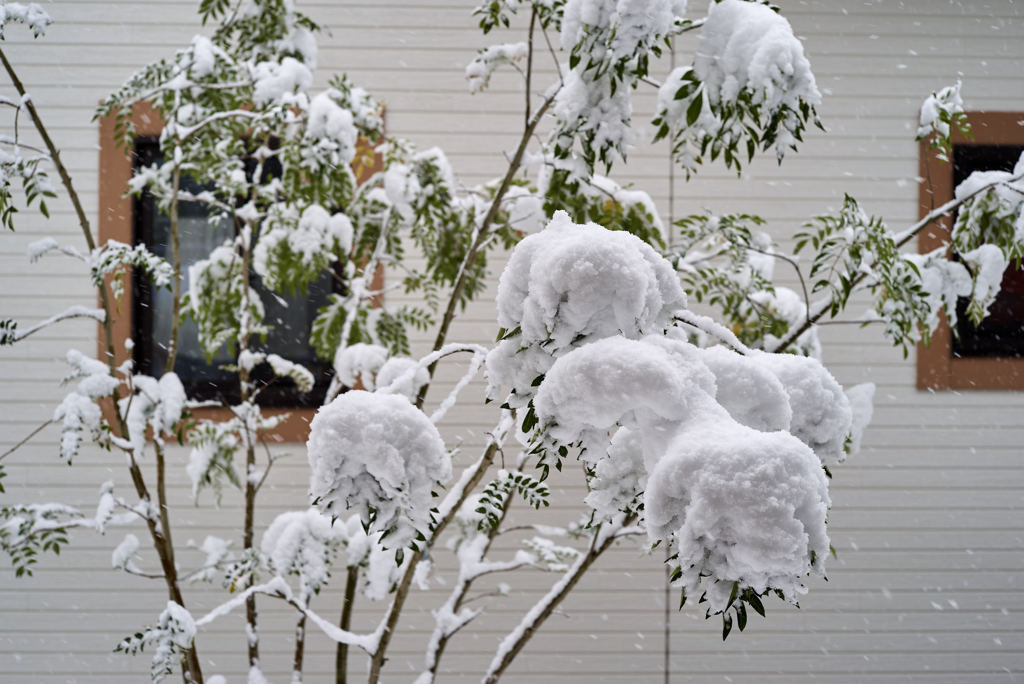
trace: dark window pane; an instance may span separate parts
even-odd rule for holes
[[[951,353],[957,357],[1024,357],[1024,271],[1012,263],[1004,274],[1002,290],[989,310],[989,316],[976,328],[966,315],[967,301],[964,297],[958,303],[957,324]],[[993,170],[1012,171],[1024,148],[1018,145],[954,145],[953,154],[954,188],[976,170]]]
[[[321,404],[330,380],[331,365],[317,358],[307,341],[310,327],[318,309],[326,304],[328,295],[334,291],[335,279],[325,272],[310,284],[307,292],[287,296],[271,292],[262,285],[258,275],[253,274],[251,282],[262,299],[270,332],[265,341],[254,339],[251,344],[255,350],[275,353],[307,367],[317,380],[314,392],[301,394],[288,379],[275,379],[264,365],[253,371],[257,386],[269,384],[260,394],[260,404],[268,406],[315,406]],[[135,359],[139,372],[159,376],[166,364],[171,324],[171,295],[169,291],[151,287],[143,276],[134,279],[135,306],[133,316]],[[235,374],[220,368],[236,359],[225,346],[208,362],[198,344],[195,323],[186,318],[179,329],[179,351],[175,363],[175,369],[191,398],[239,401],[239,391]],[[232,235],[234,227],[211,222],[201,204],[183,203],[179,207],[179,240],[183,272],[192,264],[203,258]],[[151,251],[170,260],[169,217],[159,212],[153,196],[145,194],[135,202],[135,241],[146,243]],[[156,140],[136,141],[136,164],[141,166],[161,161]],[[182,187],[195,193],[203,189],[184,179]]]

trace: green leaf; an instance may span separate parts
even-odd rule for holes
[[[698,91],[687,108],[686,117],[687,125],[692,126],[696,123],[701,113],[703,102],[703,91]]]
[[[766,615],[764,607],[759,597],[755,593],[751,592],[747,598],[747,602],[757,613],[763,617],[767,616]]]

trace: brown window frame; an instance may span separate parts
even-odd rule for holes
[[[941,314],[939,325],[932,335],[930,345],[919,344],[917,348],[917,388],[921,390],[1024,390],[1024,358],[1008,357],[976,358],[955,358],[952,353],[952,333],[945,316]],[[967,112],[972,131],[971,139],[967,139],[955,130],[951,137],[952,145],[1024,145],[1024,127],[1018,123],[1024,119],[1024,114],[1012,112]],[[952,164],[940,161],[937,157],[938,151],[930,149],[927,141],[921,141],[919,151],[919,217],[923,217],[933,209],[953,199],[954,195]],[[919,253],[927,253],[948,243],[952,224],[952,217],[946,216],[922,231],[918,239]]]
[[[125,194],[134,169],[130,151],[116,145],[115,130],[116,114],[99,118],[99,166],[98,195],[99,217],[98,228],[100,244],[113,239],[128,244],[133,244],[133,199]],[[261,409],[265,416],[285,416],[282,422],[266,435],[270,440],[285,443],[305,443],[309,433],[309,425],[316,412],[317,407],[265,407]],[[118,365],[132,358],[131,352],[124,347],[123,341],[132,336],[134,303],[132,288],[126,286],[113,322],[113,332],[115,343],[115,361]],[[163,120],[159,113],[146,103],[139,103],[134,107],[130,118],[136,135],[140,137],[159,137],[163,128]],[[218,421],[229,420],[234,416],[228,408],[204,407],[192,411],[194,418]],[[372,168],[361,168],[358,175],[360,183],[380,169],[381,161],[378,155]],[[98,358],[106,358],[107,352],[101,325],[97,340]],[[374,278],[374,288],[380,290],[383,286],[383,273],[379,269]]]

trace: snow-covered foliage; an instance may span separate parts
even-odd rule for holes
[[[317,508],[283,513],[276,517],[262,537],[261,552],[270,570],[278,575],[285,576],[292,574],[298,577],[300,595],[306,596],[318,592],[327,583],[330,576],[330,568],[342,538],[340,532],[344,530],[343,526],[334,527],[330,518],[325,516]]]
[[[156,624],[146,628],[143,632],[124,638],[114,650],[134,654],[149,646],[153,651],[150,671],[152,682],[159,682],[172,672],[183,650],[190,648],[196,635],[196,624],[190,613],[180,605],[172,601],[168,601],[166,608],[160,615]]]
[[[388,547],[402,549],[430,527],[433,491],[437,484],[446,482],[451,477],[451,462],[437,429],[422,412],[402,396],[353,390],[340,396],[317,412],[311,425],[307,446],[312,473],[310,491],[322,511],[335,515],[347,510],[357,512],[369,531],[383,536],[380,541]]]
[[[147,429],[152,429],[152,439],[161,441],[166,433],[173,434],[180,419],[187,399],[183,386],[175,373],[169,371],[158,379],[138,374],[132,378],[133,393],[119,400],[119,406],[122,412],[127,429],[127,440],[136,458],[142,455],[147,439]]]
[[[948,162],[951,149],[951,134],[954,127],[965,135],[971,133],[961,94],[962,82],[958,80],[956,84],[944,88],[927,97],[921,106],[916,138],[918,140],[929,139],[929,144],[932,149],[938,149],[938,159]]]
[[[557,213],[545,229],[520,241],[499,281],[497,300],[498,322],[504,332],[498,346],[488,355],[488,373],[491,395],[497,397],[503,388],[511,388],[510,406],[522,408],[533,395],[536,379],[546,373],[555,359],[571,349],[618,333],[631,338],[662,330],[670,324],[673,313],[686,305],[686,297],[670,265],[645,242],[625,232],[610,232],[594,224],[577,225],[564,213]]]
[[[524,42],[517,43],[492,45],[480,51],[475,59],[467,66],[465,71],[470,91],[476,93],[485,89],[489,83],[492,74],[499,66],[507,64],[514,65],[525,60],[528,54],[528,45]]]
[[[680,67],[671,73],[659,90],[658,111],[655,120],[659,137],[670,137],[676,161],[690,174],[708,155],[712,161],[721,156],[727,167],[739,170],[744,160],[749,161],[758,147],[764,150],[773,148],[779,160],[800,141],[807,122],[817,123],[815,108],[822,101],[801,42],[794,35],[788,21],[768,5],[740,0],[723,0],[711,4],[692,66]]]
[[[1,32],[8,22],[16,22],[24,24],[32,31],[34,37],[38,38],[44,35],[47,28],[54,21],[38,3],[5,2],[0,5],[0,37],[4,36]]]
[[[369,655],[370,684],[378,683],[407,595],[415,587],[450,591],[436,609],[419,682],[433,682],[447,644],[509,588],[471,596],[472,584],[486,575],[526,570],[554,573],[554,583],[500,642],[484,680],[493,683],[602,552],[629,536],[668,549],[674,584],[722,616],[725,634],[771,593],[794,602],[825,568],[830,469],[860,450],[875,388],[870,383],[844,390],[822,364],[816,322],[841,316],[858,291],[873,294],[872,321],[903,348],[929,335],[965,296],[972,321],[984,319],[1008,264],[1024,256],[1024,160],[1011,172],[975,173],[956,190],[956,200],[900,234],[848,196],[837,214],[816,217],[796,236],[796,248],[813,252],[803,264],[773,241],[754,214],[711,213],[665,222],[650,194],[594,172],[600,163],[610,172],[635,143],[633,91],[659,84],[655,138],[670,138],[675,160],[687,175],[718,156],[736,171],[761,149],[780,159],[799,142],[822,100],[801,43],[774,6],[739,0],[711,2],[706,19],[686,19],[684,0],[486,0],[475,12],[484,33],[511,25],[510,15],[526,9],[530,34],[482,48],[464,71],[472,91],[483,91],[496,68],[508,66],[525,76],[525,126],[503,176],[471,188],[460,182],[446,153],[385,136],[381,104],[343,76],[318,92],[316,26],[291,0],[202,0],[199,16],[214,27],[168,58],[143,67],[98,108],[113,120],[119,141],[132,143],[132,109],[149,102],[164,122],[158,161],[136,169],[127,190],[151,195],[177,237],[182,204],[202,206],[217,232],[208,255],[183,266],[174,245],[166,259],[140,245],[96,244],[85,221],[86,251],[46,238],[28,245],[31,262],[55,251],[78,260],[100,296],[100,310],[73,308],[20,332],[13,319],[0,319],[0,344],[10,344],[67,318],[86,316],[105,324],[100,359],[69,351],[73,388],[53,413],[66,461],[80,453],[85,440],[125,453],[136,502],[103,485],[94,517],[62,504],[0,505],[0,544],[24,575],[41,552],[60,550],[74,527],[103,533],[117,526],[144,523],[172,598],[153,625],[120,642],[119,651],[153,650],[152,680],[180,666],[186,681],[202,680],[195,630],[245,604],[249,682],[264,682],[256,594],[296,610],[294,681],[299,681],[307,623]],[[268,385],[282,382],[320,405],[309,433],[310,497],[260,530],[256,499],[279,455],[264,446],[286,418],[261,407]],[[193,496],[236,488],[247,512],[239,546],[209,535],[198,548],[202,566],[179,574],[165,484],[172,438],[185,443]],[[173,300],[169,365],[142,374],[114,354],[133,345],[113,338],[111,324],[130,269],[144,274]],[[329,383],[263,341],[281,323],[268,314],[277,298],[309,292],[319,277],[334,283],[307,334],[311,347],[335,369]],[[451,450],[437,429],[482,367],[496,415],[484,452],[453,478]],[[226,419],[198,415],[173,365],[186,318],[194,325],[195,345],[235,377]],[[13,228],[13,184],[45,214],[53,192],[46,170],[60,162],[55,150],[31,153],[15,136],[0,139],[0,219]],[[487,285],[489,249],[514,247],[497,288],[498,341],[492,348],[446,340],[458,312]],[[524,528],[506,523],[512,505],[545,508],[564,492],[544,482],[552,468],[580,468],[588,491],[567,520]],[[923,106],[919,132],[947,150],[953,127],[965,128],[960,84],[934,94]],[[900,249],[932,220],[959,207],[950,242],[960,260],[948,260],[945,248],[919,256]],[[184,609],[182,585],[218,581],[235,595],[197,621]],[[111,544],[112,567],[146,576],[138,527]],[[657,58],[676,35],[701,30],[691,65],[670,71]],[[423,409],[437,364],[464,361],[464,373],[428,415]],[[378,601],[383,617],[368,635],[353,634],[344,616],[358,597]],[[341,626],[312,610],[343,565],[346,586]],[[17,20],[40,35],[50,20],[36,5],[0,4],[0,26]],[[410,330],[433,330],[434,350],[422,359],[411,355]],[[554,54],[558,75],[540,85],[536,54],[542,43]],[[446,547],[456,555],[454,574],[434,558]],[[773,284],[781,268],[801,284],[790,289]],[[32,98],[0,100],[18,116]],[[517,551],[494,541],[515,533]],[[392,305],[395,290],[418,304]]]

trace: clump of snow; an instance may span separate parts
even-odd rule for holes
[[[840,385],[818,360],[808,357],[786,354],[771,354],[755,351],[750,358],[775,375],[784,387],[792,413],[792,421],[789,431],[813,450],[825,465],[832,465],[843,461],[846,456],[844,446],[851,429],[852,419],[850,404]]]
[[[372,344],[358,343],[346,347],[338,348],[334,358],[333,365],[338,379],[346,386],[351,388],[359,386],[371,392],[376,388],[376,376],[388,358],[389,354],[388,350],[382,346]]]
[[[743,356],[724,348],[701,350],[680,339],[655,334],[635,341],[617,335],[572,349],[552,363],[532,400],[548,452],[556,445],[581,444],[582,458],[593,468],[587,502],[604,520],[636,506],[642,495],[644,520],[651,540],[667,540],[678,550],[683,583],[690,594],[696,592],[703,578],[709,578],[704,589],[713,611],[724,610],[734,583],[761,593],[770,588],[783,590],[791,599],[804,590],[802,580],[809,572],[821,572],[828,547],[825,519],[830,500],[821,460],[840,461],[851,424],[850,405],[841,389],[815,359],[749,351]]]
[[[685,13],[686,2],[667,0],[569,0],[565,5],[562,23],[561,41],[564,49],[569,51],[589,34],[606,31],[610,37],[609,51],[617,58],[630,58],[641,50],[645,51],[658,42],[673,29],[676,19]]]
[[[779,379],[765,367],[748,357],[729,350],[720,345],[701,350],[702,360],[715,376],[717,391],[714,399],[738,422],[754,429],[766,432],[789,429],[793,418],[793,412],[785,389]]]
[[[932,94],[923,101],[920,111],[919,122],[916,137],[919,140],[926,138],[934,131],[942,138],[947,138],[951,135],[949,122],[958,115],[964,113],[964,105],[961,95],[962,83],[959,79],[955,85],[948,86]]]
[[[261,544],[261,551],[270,570],[282,576],[293,574],[298,575],[301,595],[319,592],[320,588],[326,584],[330,575],[330,567],[341,539],[342,526],[333,527],[331,519],[315,508],[304,511],[290,511],[277,516],[264,534]]]
[[[971,294],[971,308],[977,312],[977,318],[982,318],[988,314],[988,310],[1000,291],[1004,273],[1009,262],[1000,247],[990,244],[983,244],[973,250],[960,255],[963,261],[969,265],[974,274],[974,283]]]
[[[851,407],[852,418],[849,453],[854,455],[860,452],[862,439],[864,431],[870,423],[873,413],[873,401],[876,389],[874,383],[862,383],[846,389],[845,392]]]
[[[773,141],[777,157],[781,159],[786,151],[794,148],[804,127],[803,110],[820,104],[821,96],[800,42],[794,35],[787,20],[764,4],[739,0],[723,0],[710,5],[692,67],[684,66],[672,71],[659,90],[656,120],[665,125],[676,141],[674,154],[687,170],[695,169],[708,144],[734,145],[745,138],[751,125],[763,129],[763,139]],[[741,155],[742,145],[732,151]]]
[[[276,354],[271,353],[266,356],[266,363],[270,366],[276,377],[289,378],[293,381],[300,392],[311,392],[314,386],[314,376],[309,370],[300,364],[288,360]]]
[[[421,388],[430,381],[427,369],[423,367],[414,359],[406,357],[390,357],[381,367],[376,376],[377,390],[404,396],[412,402],[415,402]]]
[[[112,394],[121,383],[118,379],[110,375],[109,366],[98,359],[87,356],[76,350],[72,349],[66,353],[66,361],[73,370],[66,380],[81,378],[77,388],[79,393],[94,400]]]
[[[3,28],[10,22],[18,22],[27,25],[33,33],[33,37],[37,38],[45,34],[47,27],[54,21],[38,3],[3,2],[0,6],[0,38],[3,37]]]
[[[517,406],[524,405],[533,392],[534,379],[547,371],[554,359],[575,347],[618,334],[634,339],[651,332],[659,332],[669,325],[674,312],[686,306],[686,298],[671,265],[640,239],[627,233],[608,231],[595,224],[577,225],[563,212],[558,212],[542,232],[527,237],[517,245],[500,279],[497,293],[498,324],[510,333],[488,356],[487,364],[491,395],[496,396],[500,388],[511,386]]]
[[[277,100],[281,100],[297,91],[304,91],[312,87],[313,77],[312,72],[307,65],[292,57],[285,57],[280,62],[270,61],[259,62],[251,67],[254,84],[253,97],[255,104],[260,105]]]
[[[595,150],[608,150],[608,162],[620,159],[635,141],[635,133],[631,125],[632,103],[628,88],[621,87],[612,90],[611,77],[608,73],[594,79],[574,68],[565,75],[563,85],[556,95],[552,109],[561,127],[567,130],[591,135],[590,147]],[[570,147],[567,141],[562,146]]]
[[[59,250],[61,245],[52,237],[46,237],[30,243],[27,249],[27,255],[30,263],[35,263],[45,254],[50,251]]]
[[[134,563],[133,558],[136,554],[140,546],[139,540],[134,534],[128,533],[124,538],[112,552],[111,564],[114,569],[121,569],[131,572],[139,572],[138,568]]]
[[[706,86],[706,92],[712,103],[735,103],[743,92],[749,92],[755,103],[765,105],[769,111],[777,111],[781,108],[798,109],[801,99],[812,105],[820,104],[821,98],[801,43],[794,35],[788,20],[765,5],[739,0],[723,0],[712,4],[702,30],[700,44],[695,55],[693,68],[696,75]]]
[[[305,208],[299,217],[297,210],[290,207],[276,207],[267,221],[253,252],[253,267],[269,286],[283,289],[289,283],[294,282],[298,277],[307,277],[323,268],[340,254],[347,255],[351,249],[354,230],[350,219],[343,213],[331,214],[319,204],[312,204]]]
[[[358,134],[355,127],[352,112],[340,106],[335,99],[336,91],[329,90],[315,96],[311,99],[308,114],[307,135],[314,138],[323,138],[331,141],[337,145],[340,163],[350,164],[355,153]]]
[[[696,391],[714,391],[714,380],[707,368],[693,355],[685,361],[679,356],[672,357],[659,343],[612,337],[580,347],[555,361],[538,390],[534,402],[540,423],[549,425],[547,434],[558,443],[569,444],[579,441],[594,450],[594,459],[604,453],[608,440],[608,430],[626,414],[632,412],[639,418],[649,416],[648,431],[664,431],[666,423],[679,423],[692,411]]]
[[[525,59],[528,54],[528,45],[524,42],[492,45],[479,51],[477,55],[465,70],[465,75],[468,82],[470,92],[475,94],[484,90],[487,86],[494,70],[503,64],[515,64]]]
[[[96,400],[112,394],[120,385],[120,381],[111,375],[109,367],[102,362],[73,349],[67,352],[66,359],[72,371],[64,381],[80,379],[79,384],[73,392],[67,394],[55,410],[53,420],[61,426],[60,454],[69,464],[78,451],[84,432],[89,432],[94,440],[102,435],[103,415]]]
[[[220,576],[220,567],[229,559],[231,542],[225,539],[208,535],[198,549],[206,555],[202,567],[189,577],[187,581],[194,582],[204,581],[209,582]]]
[[[805,445],[786,432],[760,432],[734,422],[722,412],[711,411],[705,420],[694,421],[688,429],[680,431],[650,475],[645,496],[645,513],[651,539],[674,535],[686,594],[697,597],[702,575],[713,579],[704,587],[712,612],[724,610],[734,583],[760,593],[769,588],[781,589],[791,601],[806,590],[801,579],[811,571],[822,572],[829,545],[825,524],[829,502],[827,480],[816,455]]]
[[[447,481],[451,475],[451,463],[438,431],[425,414],[401,396],[354,390],[341,395],[318,411],[312,422],[307,448],[311,469],[311,494],[324,512],[336,515],[347,509],[357,513],[370,532],[387,534],[386,544],[393,548],[402,548],[413,540],[418,530],[426,530],[431,520],[432,490],[436,483]]]
[[[802,324],[807,317],[807,303],[798,293],[787,287],[775,286],[773,291],[761,290],[750,294],[750,300],[755,306],[754,312],[758,315],[762,313],[769,314],[788,323],[787,329],[792,329]],[[816,326],[811,326],[808,330],[801,334],[795,342],[794,349],[799,353],[819,359],[822,351],[820,340]],[[780,341],[779,337],[769,333],[764,336],[763,345],[768,348],[775,348]]]
[[[133,376],[132,381],[135,391],[132,395],[119,400],[119,407],[124,414],[128,430],[128,440],[137,458],[141,456],[145,447],[147,427],[152,427],[154,440],[161,440],[164,433],[173,434],[176,426],[180,420],[187,398],[182,384],[176,373],[170,372],[161,376],[159,380],[143,375]]]
[[[595,476],[590,483],[590,491],[584,501],[600,516],[609,518],[619,512],[634,505],[638,497],[642,495],[647,481],[647,473],[645,465],[642,438],[638,431],[625,427],[616,431],[610,442],[607,455],[597,461],[595,468]]]
[[[208,37],[201,35],[194,35],[189,50],[191,58],[191,62],[188,66],[189,75],[196,80],[202,79],[217,73],[218,67],[217,60],[230,63],[230,58],[224,50],[212,42]]]
[[[960,297],[966,297],[971,294],[973,287],[971,275],[963,264],[947,257],[948,249],[945,245],[927,254],[903,254],[902,258],[908,260],[916,267],[921,279],[921,287],[925,294],[925,300],[929,314],[923,323],[929,333],[933,332],[939,324],[940,320],[939,312],[944,310],[950,326],[955,328],[957,321],[957,302]]]

